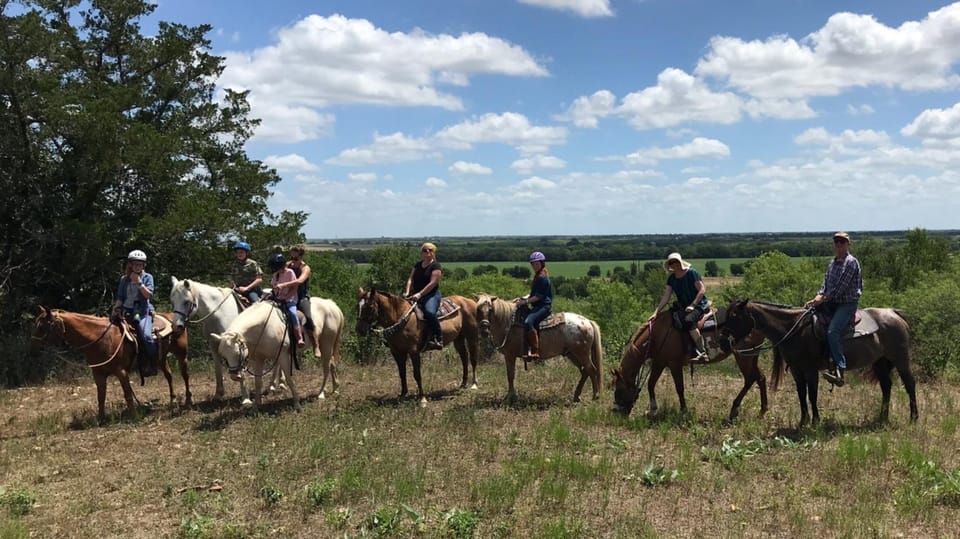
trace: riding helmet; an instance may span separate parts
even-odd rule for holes
[[[234,244],[233,249],[235,250],[240,249],[245,251],[248,253],[251,251],[251,247],[249,243],[244,241],[238,241]]]
[[[286,261],[284,255],[280,253],[274,253],[268,260],[268,266],[271,272],[276,272],[280,270],[285,267]]]
[[[538,261],[541,262],[545,262],[546,258],[544,254],[543,253],[538,251],[534,251],[529,257],[529,262],[534,262]]]
[[[130,261],[134,261],[147,262],[147,255],[141,250],[133,250],[128,253],[127,260]]]

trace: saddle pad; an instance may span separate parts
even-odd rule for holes
[[[172,324],[164,317],[156,314],[153,318],[153,331],[156,337],[163,338],[171,334],[173,330]]]
[[[561,325],[565,323],[565,318],[564,313],[560,312],[561,313],[553,313],[545,319],[538,324],[538,329],[542,331],[548,329]]]
[[[877,321],[866,311],[862,310],[858,310],[853,321],[857,324],[849,328],[844,334],[844,339],[851,339],[871,335],[877,332],[879,328]],[[814,326],[817,337],[822,340],[826,339],[826,328],[824,319],[818,314],[814,314]]]
[[[438,320],[444,320],[455,316],[460,309],[460,306],[449,298],[442,298],[440,306],[438,310]],[[419,320],[424,320],[422,308],[418,303],[415,310],[418,321]]]

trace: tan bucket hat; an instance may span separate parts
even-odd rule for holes
[[[833,234],[832,239],[836,239],[840,238],[845,240],[850,243],[850,237],[848,233],[843,231],[838,231]]]
[[[683,260],[679,252],[675,252],[668,255],[663,265],[665,270],[669,271],[669,266],[670,261],[675,260],[679,262],[683,270],[687,270],[691,267],[690,263],[683,261]]]

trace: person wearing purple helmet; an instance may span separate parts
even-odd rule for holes
[[[529,261],[534,272],[530,293],[524,297],[514,299],[514,303],[521,307],[525,307],[529,310],[524,319],[525,335],[529,349],[526,358],[534,360],[540,359],[540,348],[538,328],[539,323],[545,319],[551,314],[553,294],[553,288],[546,266],[546,257],[542,252],[534,251],[529,257]]]
[[[244,297],[252,304],[260,300],[262,293],[262,277],[263,273],[258,263],[250,257],[251,245],[244,241],[237,241],[234,245],[234,250],[236,259],[233,265],[231,275],[233,283],[233,291]]]

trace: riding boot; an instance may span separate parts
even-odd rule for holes
[[[442,350],[443,344],[442,337],[439,335],[435,335],[431,338],[427,339],[424,346],[424,350]]]
[[[829,382],[834,385],[838,387],[842,387],[845,383],[844,377],[844,373],[845,369],[838,368],[834,368],[829,370],[824,374],[824,378]]]
[[[537,360],[541,359],[540,354],[539,332],[535,329],[531,329],[527,331],[527,339],[529,346],[529,351],[526,357],[531,360]]]

